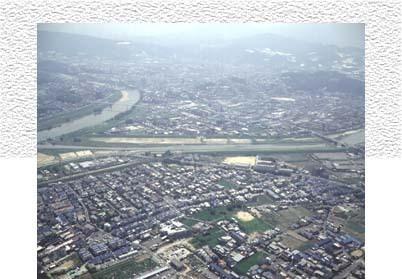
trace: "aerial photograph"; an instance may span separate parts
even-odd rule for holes
[[[312,278],[365,279],[365,24],[176,23],[91,24],[65,23],[37,24],[37,277],[43,279],[143,279],[150,278],[247,279],[308,279]]]

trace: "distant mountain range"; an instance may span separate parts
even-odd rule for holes
[[[172,57],[190,59],[198,59],[216,61],[224,63],[252,63],[264,64],[277,67],[296,66],[308,67],[313,66],[325,68],[338,64],[354,69],[362,68],[364,64],[364,50],[357,48],[341,48],[336,46],[315,44],[271,34],[257,35],[245,38],[225,40],[216,38],[208,41],[204,40],[197,41],[193,40],[187,41],[183,39],[165,38],[152,41],[145,38],[139,38],[128,41],[119,41],[74,34],[43,31],[38,31],[38,51],[57,51],[68,55],[83,54],[90,56],[111,57],[118,59],[129,59],[139,54],[146,55],[153,58],[167,58]]]
[[[321,89],[325,89],[330,92],[342,92],[350,94],[364,95],[365,89],[365,85],[363,81],[356,79],[350,78],[341,73],[330,71],[318,71],[313,73],[307,72],[290,72],[282,74],[281,77],[286,83],[289,86],[293,89],[298,90],[302,90],[306,92],[314,93]]]
[[[98,56],[102,57],[126,59],[130,57],[133,54],[140,53],[144,51],[153,55],[158,56],[164,54],[168,49],[161,46],[140,41],[136,41],[135,43],[110,40],[83,35],[79,35],[75,34],[43,31],[39,31],[37,41],[38,47],[38,51],[42,52],[49,51],[55,51],[69,55],[84,54],[88,56]]]

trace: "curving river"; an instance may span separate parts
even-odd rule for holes
[[[37,133],[37,141],[40,142],[50,138],[54,138],[86,128],[96,125],[100,124],[112,118],[121,113],[125,112],[129,110],[139,101],[141,96],[139,90],[122,90],[122,97],[110,107],[103,109],[100,113],[87,115],[83,117],[61,124],[61,125],[48,130],[44,130]]]

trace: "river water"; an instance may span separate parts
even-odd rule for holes
[[[123,90],[122,93],[122,97],[111,106],[104,109],[98,114],[92,114],[61,124],[61,125],[48,130],[44,130],[37,133],[37,141],[40,142],[45,140],[49,138],[54,138],[86,128],[100,124],[114,117],[119,114],[127,111],[131,109],[140,99],[140,95],[139,91],[135,90]]]
[[[331,138],[336,139],[341,142],[351,145],[353,145],[363,143],[365,142],[365,130],[363,129],[356,129],[358,130],[353,130],[341,133],[334,134],[329,136]]]
[[[364,129],[360,129],[355,132],[348,135],[346,135],[340,139],[341,142],[345,142],[347,144],[351,144],[351,145],[363,143],[365,142],[365,133]]]

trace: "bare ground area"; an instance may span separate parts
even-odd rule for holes
[[[37,156],[37,161],[38,167],[54,162],[57,159],[53,156],[42,153],[39,153],[38,151]]]
[[[240,220],[246,222],[252,221],[254,218],[250,213],[243,211],[239,211],[238,213],[237,211],[236,217]]]
[[[252,165],[252,166],[256,164],[256,157],[254,156],[237,156],[233,157],[226,157],[223,162],[224,163],[234,165]]]

